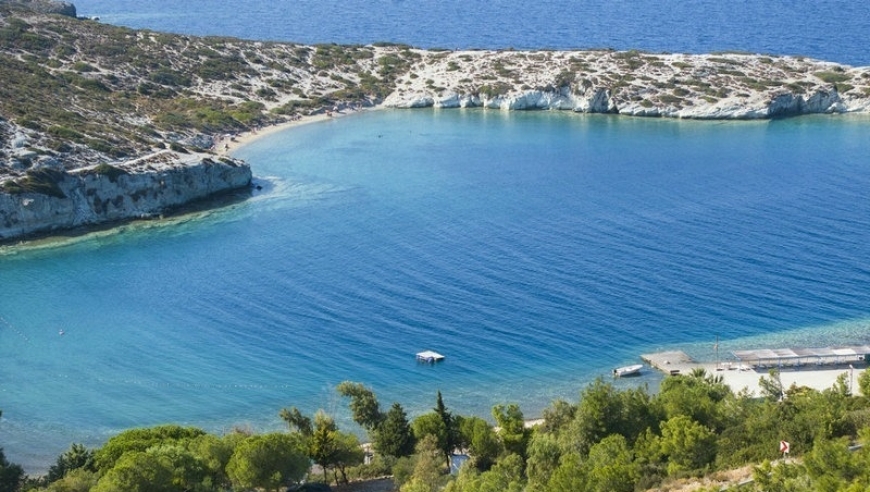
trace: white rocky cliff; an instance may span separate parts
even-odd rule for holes
[[[81,226],[156,216],[179,206],[226,191],[250,186],[252,177],[250,167],[240,161],[203,154],[180,154],[170,151],[164,151],[138,159],[111,166],[105,164],[66,171],[46,167],[33,170],[15,183],[6,183],[0,191],[0,241],[40,233],[69,229]]]
[[[870,67],[852,67],[799,57],[737,54],[699,55],[645,53],[634,51],[485,51],[428,52],[421,50],[417,61],[406,75],[397,82],[397,89],[385,99],[384,106],[399,108],[447,108],[476,107],[505,110],[568,110],[585,113],[609,113],[638,116],[702,119],[761,119],[821,113],[863,113],[870,109]]]

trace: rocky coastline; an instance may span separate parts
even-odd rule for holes
[[[858,68],[798,57],[780,57],[735,53],[701,55],[644,53],[636,51],[595,50],[554,52],[472,51],[422,54],[422,71],[410,73],[398,81],[396,91],[386,98],[384,105],[397,108],[458,108],[477,107],[502,110],[565,110],[584,113],[606,113],[632,116],[692,119],[752,120],[829,113],[867,113],[870,109],[870,67]]]
[[[79,168],[69,171],[41,168],[28,174],[27,179],[17,182],[18,188],[0,194],[0,242],[41,234],[103,224],[158,217],[179,207],[229,191],[250,186],[252,177],[250,167],[240,161],[203,154],[180,155],[167,150],[117,165],[104,164]]]
[[[352,46],[259,42],[225,38],[202,38],[134,30],[76,18],[73,4],[45,0],[0,0],[0,123],[0,242],[72,228],[160,215],[195,200],[251,185],[251,166],[225,155],[227,139],[256,129],[357,108],[484,108],[488,110],[550,110],[688,119],[765,119],[814,114],[870,113],[870,67],[854,67],[800,57],[737,53],[694,55],[605,50],[563,51],[468,50],[464,51],[423,50],[396,44]]]

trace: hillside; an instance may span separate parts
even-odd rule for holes
[[[182,197],[192,200],[251,181],[248,165],[214,154],[216,142],[222,137],[337,109],[367,107],[480,107],[505,110],[548,109],[663,117],[714,119],[758,119],[813,113],[867,112],[870,107],[870,70],[800,58],[728,53],[711,55],[652,54],[635,51],[424,51],[401,45],[338,46],[248,41],[215,37],[201,38],[117,27],[74,17],[74,7],[61,2],[0,2],[0,169],[0,241],[42,231],[157,214],[178,204],[161,201],[132,203],[130,195],[144,196],[159,178],[125,191],[127,173],[160,172],[166,163],[183,168],[189,163],[212,162],[247,171],[248,177],[236,175],[227,184]],[[78,170],[100,175],[109,172],[122,180],[117,195],[89,199],[94,193],[79,180],[59,191],[59,179]],[[58,208],[79,211],[59,222],[44,215],[57,214]],[[25,220],[21,215],[35,197],[43,203]],[[53,202],[72,194],[82,196],[61,206]]]

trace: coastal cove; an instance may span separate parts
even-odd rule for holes
[[[219,431],[239,425],[278,430],[278,409],[293,404],[310,413],[321,407],[338,416],[342,427],[352,428],[345,404],[333,388],[348,378],[372,386],[383,402],[401,401],[412,415],[429,410],[439,389],[452,410],[486,416],[494,403],[518,402],[530,418],[556,397],[572,400],[588,382],[651,351],[675,347],[709,360],[716,335],[724,350],[762,346],[866,343],[870,300],[863,287],[870,279],[870,216],[864,193],[870,183],[866,117],[821,115],[774,121],[708,122],[634,118],[559,112],[508,112],[473,109],[363,111],[263,136],[231,152],[250,163],[262,191],[231,207],[156,227],[134,225],[52,247],[2,249],[0,389],[6,455],[32,469],[41,469],[73,441],[94,445],[123,428],[167,422],[185,423]],[[437,366],[417,365],[413,354],[428,348],[448,356]],[[651,373],[623,384],[657,383],[659,376]]]
[[[862,2],[704,0],[671,6],[651,1],[520,2],[311,0],[266,2],[84,0],[57,6],[62,17],[34,13],[26,0],[0,0],[0,439],[5,458],[40,474],[73,442],[95,447],[125,429],[169,423],[201,427],[210,432],[287,430],[277,412],[292,405],[309,415],[324,408],[344,430],[365,435],[334,388],[346,379],[372,387],[383,406],[400,401],[412,419],[432,409],[438,391],[453,413],[487,418],[495,404],[516,403],[531,420],[556,398],[576,402],[579,392],[600,377],[621,390],[646,384],[654,393],[665,376],[645,366],[638,378],[614,379],[611,370],[640,363],[641,354],[680,350],[710,370],[736,350],[870,344],[870,58],[870,14]],[[418,363],[414,355],[427,349],[446,356],[439,364]],[[734,370],[735,380],[755,382],[757,373]]]
[[[304,45],[223,38],[199,38],[123,28],[76,17],[74,7],[65,5],[61,16],[32,11],[26,2],[0,2],[0,28],[3,32],[0,98],[0,241],[7,242],[61,230],[160,215],[186,203],[250,185],[251,175],[248,165],[214,155],[239,133],[319,115],[375,107],[410,108],[485,108],[495,110],[549,110],[687,119],[766,119],[829,113],[867,113],[870,109],[870,69],[794,56],[724,53],[702,55],[649,53],[636,50],[532,51],[496,50],[420,50],[404,44],[336,45]]]

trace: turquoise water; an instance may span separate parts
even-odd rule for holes
[[[493,403],[516,402],[532,417],[554,397],[574,399],[586,383],[650,350],[681,348],[707,358],[718,335],[725,350],[768,344],[785,345],[867,343],[870,314],[870,161],[870,120],[852,117],[813,117],[765,122],[687,122],[547,112],[421,111],[377,111],[309,125],[264,137],[236,153],[251,162],[261,189],[249,200],[217,211],[140,224],[39,247],[5,247],[0,254],[0,442],[12,460],[38,470],[74,441],[95,445],[122,428],[172,421],[219,431],[240,425],[262,430],[282,427],[276,413],[285,406],[332,411],[350,429],[346,406],[333,387],[347,378],[373,387],[384,405],[398,400],[415,415],[432,407],[437,389],[455,411],[487,416]],[[440,351],[448,360],[434,367],[416,364],[413,353],[426,349]],[[649,373],[639,381],[655,385],[659,376]]]

